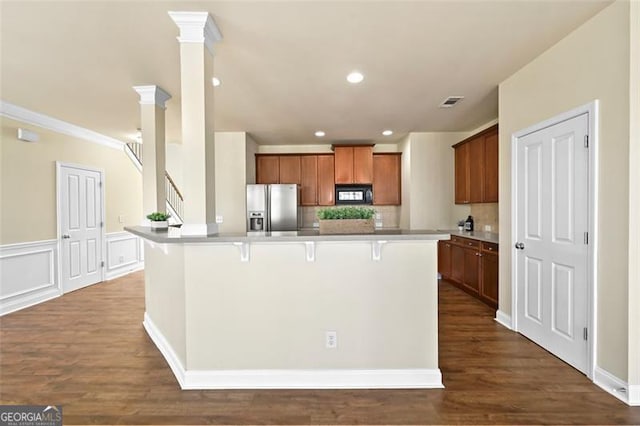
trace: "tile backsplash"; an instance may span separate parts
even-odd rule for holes
[[[498,233],[498,209],[499,203],[483,203],[481,204],[471,204],[470,209],[470,213],[474,220],[474,227],[476,231],[485,231],[485,224],[491,227],[491,232]]]
[[[400,206],[372,206],[381,217],[375,221],[377,222],[382,221],[382,228],[398,228],[400,219]],[[323,207],[302,207],[302,228],[314,228],[314,222],[317,222],[317,218],[316,214],[316,210]]]

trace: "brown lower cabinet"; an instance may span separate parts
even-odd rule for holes
[[[451,240],[438,241],[438,270],[442,277],[495,309],[498,307],[498,244],[490,243],[456,236],[452,236]]]

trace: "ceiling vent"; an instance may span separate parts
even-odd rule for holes
[[[458,103],[463,99],[464,99],[464,96],[450,96],[444,100],[439,106],[439,107],[444,108],[449,108],[454,106]]]

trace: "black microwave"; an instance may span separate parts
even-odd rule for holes
[[[369,205],[373,204],[373,193],[371,185],[361,184],[339,184],[335,186],[335,204],[347,205],[362,204]]]

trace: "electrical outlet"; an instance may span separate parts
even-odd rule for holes
[[[484,231],[487,232],[491,232],[492,228],[491,225],[485,225],[484,227]]]
[[[333,349],[337,348],[337,332],[335,331],[326,331],[325,336],[325,340],[326,348],[331,349]]]
[[[223,216],[221,215],[216,215],[216,223],[218,224],[222,224],[223,222]]]
[[[125,221],[125,215],[119,215],[118,218],[118,222],[120,223],[124,223]]]
[[[124,263],[124,256],[119,256],[119,263]]]

